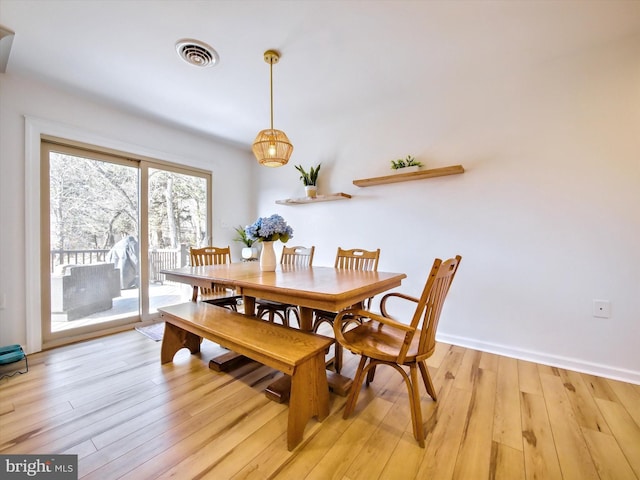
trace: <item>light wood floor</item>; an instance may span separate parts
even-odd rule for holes
[[[303,443],[291,453],[286,450],[287,407],[267,400],[262,392],[278,373],[252,362],[230,374],[219,374],[207,369],[208,359],[220,352],[219,347],[205,340],[201,356],[190,356],[186,350],[179,351],[173,364],[159,365],[160,342],[155,343],[134,330],[29,356],[30,373],[0,381],[0,453],[69,453],[79,455],[79,478],[102,480],[120,478],[136,480],[172,477],[183,479],[413,479],[616,479],[640,479],[640,386],[619,382],[442,344],[428,363],[440,398],[436,404],[424,394],[422,404],[427,434],[426,449],[419,448],[412,435],[407,395],[399,375],[390,368],[379,368],[374,384],[362,392],[353,417],[342,420],[345,399],[331,394],[331,414],[323,423],[309,422]],[[353,374],[357,358],[347,355],[345,373]]]

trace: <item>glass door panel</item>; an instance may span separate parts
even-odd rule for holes
[[[48,161],[49,173],[49,224],[50,332],[44,332],[54,336],[57,332],[81,329],[87,331],[103,329],[131,318],[140,317],[139,260],[139,169],[136,162],[115,163],[107,161],[55,151],[50,148]]]
[[[205,177],[179,173],[164,169],[148,168],[148,212],[149,304],[149,313],[154,314],[159,307],[190,300],[191,289],[185,285],[167,281],[161,271],[188,265],[189,247],[208,245],[210,240],[208,230],[208,181]]]

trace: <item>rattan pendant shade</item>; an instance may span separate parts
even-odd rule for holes
[[[293,146],[284,132],[273,128],[273,91],[272,70],[273,64],[279,62],[279,53],[269,50],[264,53],[264,59],[270,66],[270,90],[271,112],[271,128],[259,132],[252,146],[252,150],[256,158],[261,165],[269,167],[278,167],[287,164],[293,151]]]
[[[267,129],[259,132],[253,144],[252,149],[254,154],[261,165],[271,167],[278,167],[286,164],[291,156],[293,150],[293,146],[284,132],[279,130]]]

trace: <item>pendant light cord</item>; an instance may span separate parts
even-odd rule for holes
[[[273,68],[273,60],[269,61],[270,67],[270,97],[271,127],[272,132],[273,130],[273,76],[272,72]]]

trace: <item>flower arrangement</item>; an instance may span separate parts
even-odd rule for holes
[[[420,167],[424,165],[420,162],[415,160],[416,159],[409,154],[405,159],[391,160],[391,169],[395,170],[407,167],[413,167],[411,166]]]
[[[279,240],[285,243],[294,236],[292,227],[288,226],[285,220],[279,214],[274,214],[269,217],[262,217],[257,219],[252,225],[245,227],[245,233],[250,240],[257,241],[275,241]]]

